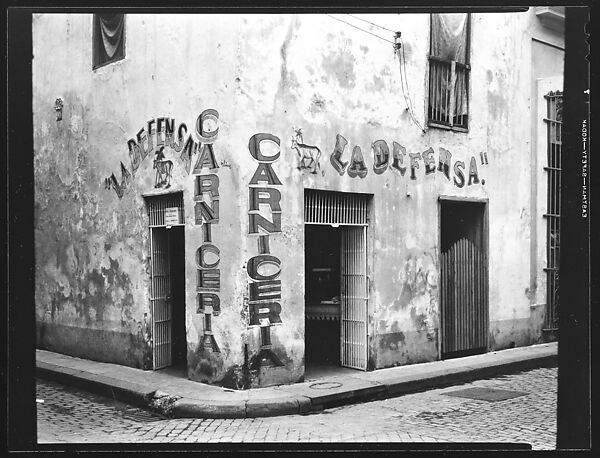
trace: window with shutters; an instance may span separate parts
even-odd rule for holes
[[[93,44],[93,70],[105,65],[125,58],[125,14],[93,14],[93,32],[92,36]]]
[[[464,131],[468,130],[469,103],[468,97],[470,68],[469,62],[470,42],[470,14],[462,13],[454,13],[450,14],[431,14],[431,23],[429,63],[429,90],[428,113],[428,126]]]

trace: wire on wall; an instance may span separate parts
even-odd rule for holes
[[[404,51],[404,45],[402,41],[400,32],[396,32],[395,37],[394,49],[399,58],[400,66],[400,72],[401,86],[406,105],[406,109],[408,110],[410,117],[414,124],[425,134],[426,131],[416,118],[414,114],[414,110],[408,86],[408,79],[406,71],[406,61]]]
[[[350,16],[354,18],[369,24],[387,31],[394,33],[396,33],[395,31],[382,26],[375,23],[371,22],[359,17],[348,13],[348,16]]]
[[[326,15],[328,16],[343,23],[355,28],[366,33],[376,37],[382,40],[392,44],[396,44],[392,41],[384,38],[380,36],[368,31],[350,23],[338,18],[328,14]]]
[[[426,131],[416,118],[413,107],[408,84],[408,79],[406,71],[406,60],[404,50],[404,45],[401,38],[401,33],[369,21],[348,13],[347,15],[381,29],[395,33],[395,40],[391,41],[343,20],[328,14],[327,16],[375,37],[386,42],[391,43],[394,47],[394,53],[398,55],[400,66],[400,75],[402,92],[406,105],[406,109],[409,113],[412,122],[424,133],[426,133]]]

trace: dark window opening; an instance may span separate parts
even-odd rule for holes
[[[469,63],[470,41],[470,14],[462,13],[455,13],[451,14],[431,14],[431,25],[429,63],[429,87],[428,122],[430,126],[464,130],[468,129],[468,99],[470,67]]]
[[[93,70],[108,64],[125,58],[125,14],[93,14]]]

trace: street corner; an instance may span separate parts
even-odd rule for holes
[[[169,415],[174,418],[211,418],[215,419],[230,418],[246,418],[246,400],[231,400],[233,401],[220,400],[216,402],[212,400],[197,400],[183,397],[175,400],[169,407]]]

